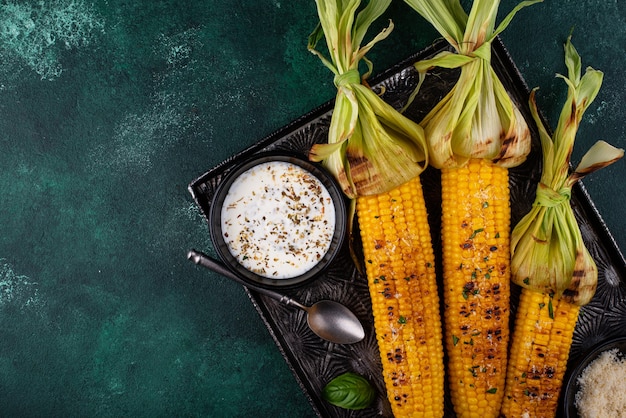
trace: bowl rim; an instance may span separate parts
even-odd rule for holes
[[[266,151],[254,155],[244,160],[227,173],[218,186],[212,199],[209,216],[210,235],[215,251],[228,268],[249,284],[269,288],[278,288],[285,289],[297,287],[310,282],[319,277],[324,270],[330,265],[342,248],[347,234],[347,225],[348,219],[345,196],[334,176],[324,168],[321,164],[310,161],[297,154],[286,151]],[[301,167],[320,181],[330,194],[335,210],[335,227],[329,248],[320,261],[307,271],[300,275],[288,278],[274,279],[259,275],[249,270],[239,263],[231,253],[222,235],[221,220],[221,214],[224,200],[232,184],[241,174],[255,166],[268,162],[287,162]]]
[[[561,405],[563,412],[565,418],[575,418],[579,417],[577,410],[574,403],[576,394],[579,390],[578,378],[585,369],[588,366],[603,353],[612,349],[618,348],[622,354],[626,355],[626,335],[612,337],[604,340],[594,345],[587,350],[578,363],[566,376]]]

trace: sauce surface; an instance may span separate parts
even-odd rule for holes
[[[232,184],[222,206],[221,217],[222,233],[231,254],[247,269],[261,276],[276,279],[284,279],[298,276],[310,270],[321,260],[328,250],[333,237],[335,226],[335,207],[329,192],[320,180],[304,169],[292,163],[275,161],[260,164],[251,168],[240,175]]]

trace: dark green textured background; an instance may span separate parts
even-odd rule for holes
[[[115,0],[0,1],[0,416],[117,417],[121,416],[304,417],[314,413],[241,287],[191,265],[184,257],[188,248],[210,249],[207,227],[186,189],[190,179],[335,96],[331,73],[306,49],[306,38],[317,22],[314,0],[197,1]],[[501,37],[530,87],[541,86],[538,96],[542,111],[554,125],[566,93],[565,84],[554,75],[564,71],[562,45],[571,29],[583,63],[605,71],[604,87],[583,120],[574,154],[575,162],[597,138],[625,147],[626,3],[615,0],[547,0],[520,13]],[[394,20],[397,29],[370,54],[377,73],[431,43],[438,34],[403,2],[395,1],[385,16]],[[626,249],[625,196],[626,165],[622,161],[587,178],[584,182],[619,246]],[[509,11],[517,1],[502,1],[501,14]]]

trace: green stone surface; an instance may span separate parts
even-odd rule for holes
[[[0,415],[10,417],[155,417],[178,416],[225,417],[307,417],[315,414],[242,287],[195,267],[184,258],[188,248],[211,249],[207,226],[187,190],[187,183],[203,172],[335,96],[332,75],[306,48],[307,37],[318,21],[314,1],[154,0],[8,0],[0,2]],[[554,73],[565,72],[562,46],[573,27],[573,41],[584,63],[606,72],[602,90],[582,121],[573,158],[575,163],[598,138],[625,148],[626,3],[615,0],[564,0],[541,3],[521,11],[501,37],[528,84],[539,87],[538,103],[546,117],[555,125],[567,90]],[[389,38],[376,46],[370,56],[378,73],[431,43],[439,35],[403,2],[395,1],[386,14],[397,26]],[[584,183],[620,248],[626,248],[626,164],[620,162],[586,178]],[[499,9],[503,16],[517,1],[506,0]],[[388,23],[382,18],[374,30]]]

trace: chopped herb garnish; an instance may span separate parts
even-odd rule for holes
[[[550,296],[550,299],[548,303],[548,309],[549,317],[552,319],[554,319],[554,314],[552,300],[552,296]]]

